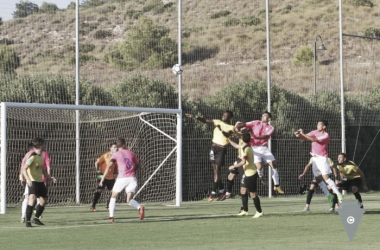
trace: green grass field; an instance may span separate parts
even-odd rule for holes
[[[310,212],[302,212],[305,202],[305,196],[278,198],[260,198],[265,216],[258,219],[251,219],[255,211],[252,201],[249,202],[250,216],[246,217],[238,217],[234,215],[240,210],[241,199],[230,199],[225,201],[208,203],[206,200],[197,202],[184,202],[181,207],[176,207],[146,204],[146,218],[142,222],[138,218],[138,211],[124,204],[117,204],[114,224],[107,224],[108,212],[100,203],[97,212],[89,212],[89,206],[61,208],[47,208],[44,213],[43,221],[46,225],[26,229],[25,224],[19,223],[20,217],[20,209],[8,208],[6,215],[0,215],[0,245],[2,250],[9,249],[162,249],[305,249],[380,249],[379,235],[380,227],[380,193],[362,194],[366,211],[352,242],[350,242],[338,214],[324,214],[328,207],[327,199],[323,197],[313,197]],[[346,198],[353,199],[353,195],[349,194]]]

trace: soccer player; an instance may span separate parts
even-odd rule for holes
[[[21,170],[22,168],[26,163],[26,162],[31,155],[34,151],[32,142],[31,141],[28,145],[28,151],[25,155],[21,163],[20,172],[20,177],[21,185],[25,187],[24,195],[24,199],[22,205],[22,209],[21,214],[22,212],[21,221],[19,222],[24,223],[25,221],[25,216],[29,198],[28,197],[28,185],[26,185],[26,181],[22,174]],[[44,161],[43,167],[47,172],[50,176],[51,172],[51,161],[49,155],[46,151],[44,147],[44,145],[45,141],[41,138],[36,138],[36,140],[39,140],[41,145],[42,145],[42,149],[43,163]],[[47,179],[44,174],[43,176],[42,174],[43,181],[47,190],[49,184]],[[38,197],[37,200],[37,205],[41,203]],[[38,218],[41,219],[42,217]],[[34,212],[36,212],[35,209]]]
[[[255,120],[247,123],[237,122],[235,126],[240,129],[245,127],[252,130],[252,135],[250,145],[253,149],[254,153],[254,162],[257,168],[258,169],[262,169],[262,162],[263,160],[267,162],[271,168],[271,174],[274,184],[274,190],[280,194],[284,194],[284,192],[281,188],[279,182],[279,177],[277,168],[277,164],[275,158],[268,148],[268,142],[272,135],[274,131],[274,127],[269,124],[272,117],[271,112],[265,111],[262,115],[261,120]],[[260,171],[258,172],[260,178],[262,176],[262,172]]]
[[[110,168],[105,177],[104,182],[102,186],[99,186],[100,179],[98,179],[98,184],[97,189],[94,194],[94,197],[92,205],[89,211],[93,211],[93,212],[97,211],[96,209],[96,205],[101,195],[101,194],[106,186],[108,190],[112,190],[115,183],[115,175],[114,177],[115,164],[113,164]],[[96,160],[95,165],[95,170],[100,172],[102,174],[98,177],[102,177],[103,176],[106,168],[109,164],[111,160],[111,157],[118,149],[116,145],[116,142],[112,142],[110,146],[110,151],[104,154]],[[109,207],[110,197],[107,202],[106,208],[108,209]]]
[[[359,187],[362,187],[364,192],[365,192],[369,191],[366,185],[365,177],[363,173],[353,161],[348,161],[345,153],[340,153],[338,156],[338,163],[337,167],[340,172],[341,181],[336,185],[340,188],[348,190],[351,187],[353,193],[355,197],[361,205],[361,208],[363,208],[361,195],[360,195],[359,191]]]
[[[337,205],[337,195],[332,193],[332,190],[328,188],[326,184],[321,179],[319,183],[315,177],[314,177],[310,185],[309,190],[306,201],[306,205],[303,211],[310,211],[310,205],[312,197],[315,191],[314,191],[317,185],[319,185],[319,186],[325,195],[327,196],[330,203],[330,208],[331,209],[326,212],[331,213],[335,211],[335,205]],[[314,169],[316,166],[314,163],[313,165],[314,160],[314,157],[315,156],[311,157],[309,162],[305,167],[303,173],[299,176],[300,181],[310,168],[312,165]],[[331,158],[328,158],[329,163],[330,167],[333,171],[336,180],[337,178],[337,170]]]
[[[127,196],[127,203],[139,211],[139,216],[140,220],[143,220],[145,215],[145,207],[141,205],[135,200],[133,198],[137,185],[137,181],[135,172],[139,167],[139,161],[135,155],[132,151],[126,149],[126,143],[124,138],[119,138],[116,143],[118,151],[114,153],[111,157],[110,163],[107,166],[104,172],[104,174],[99,184],[100,187],[102,187],[106,176],[109,170],[113,165],[117,164],[118,175],[115,183],[112,190],[112,193],[109,205],[109,217],[108,222],[113,223],[114,221],[114,212],[116,205],[116,200],[119,193],[124,189]]]
[[[331,171],[328,159],[327,147],[330,140],[330,137],[326,130],[328,123],[326,120],[320,120],[317,124],[317,130],[312,131],[307,134],[304,133],[303,129],[300,129],[295,132],[295,136],[305,141],[311,141],[311,150],[310,154],[315,157],[313,159],[313,164],[315,164],[316,168],[313,168],[313,173],[315,177],[318,182],[322,181],[322,178],[331,188],[336,195],[337,193],[339,203],[343,203],[343,196],[339,191],[335,183],[331,180],[329,175]]]
[[[241,149],[241,154],[242,158],[240,163],[230,166],[229,169],[231,171],[243,166],[244,172],[241,179],[241,190],[243,209],[237,216],[248,216],[248,191],[250,196],[253,200],[254,205],[257,210],[255,214],[252,218],[258,218],[264,215],[263,211],[262,211],[259,197],[256,193],[257,189],[257,182],[258,176],[257,169],[254,163],[254,153],[252,148],[250,145],[251,135],[248,133],[244,133],[242,137],[243,145],[239,145],[232,141],[233,140],[228,139],[232,146],[238,149]]]
[[[219,190],[217,201],[223,200],[225,190],[222,182],[221,173],[221,169],[224,164],[227,151],[227,146],[229,143],[228,139],[223,135],[222,131],[230,135],[235,132],[235,127],[230,124],[233,114],[231,111],[225,111],[222,116],[222,120],[212,120],[201,117],[196,116],[192,114],[185,114],[188,118],[193,118],[204,123],[211,124],[215,126],[213,133],[212,146],[210,152],[210,161],[213,168],[214,174],[214,179],[213,188],[208,200],[210,202],[214,200],[216,196],[216,192]]]
[[[33,222],[38,225],[44,225],[39,219],[39,218],[43,212],[47,202],[47,190],[42,177],[43,173],[48,181],[56,182],[56,179],[48,174],[45,168],[43,167],[44,163],[44,159],[42,155],[43,143],[43,139],[37,138],[32,141],[33,147],[34,152],[30,156],[22,167],[22,173],[26,181],[28,188],[28,203],[26,211],[26,227],[32,227],[31,222],[31,217],[33,212],[33,208],[36,202],[36,198],[40,198],[40,203],[37,207],[37,209]]]

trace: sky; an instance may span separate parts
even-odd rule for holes
[[[20,1],[22,0],[0,0],[0,16],[4,22],[5,21],[12,19],[12,14],[16,9],[16,3],[22,2]],[[76,2],[76,0],[29,0],[27,1],[37,4],[40,8],[43,2],[52,3],[56,4],[60,9],[66,9],[70,2]],[[82,1],[83,0],[78,1],[81,3]]]

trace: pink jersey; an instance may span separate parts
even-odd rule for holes
[[[51,165],[51,161],[49,156],[47,152],[46,151],[42,151],[42,154],[44,163],[43,167],[45,170],[48,168],[46,167]],[[34,150],[30,150],[30,151],[26,153],[22,161],[21,166],[23,166],[27,163],[26,162],[33,152],[35,152]],[[46,183],[47,179],[46,179],[45,175],[42,175],[44,183]]]
[[[112,155],[111,160],[112,161],[116,161],[118,170],[118,174],[117,178],[136,177],[135,171],[135,165],[139,163],[138,159],[136,157],[133,152],[126,149],[119,149],[119,151],[118,151]]]
[[[248,122],[247,121],[246,126],[248,129],[252,129],[252,135],[256,136],[257,137],[261,136],[268,135],[269,137],[265,139],[257,139],[251,138],[250,142],[250,146],[266,146],[270,138],[274,131],[274,127],[269,124],[266,124],[258,120],[254,121]]]
[[[312,131],[307,134],[308,136],[317,138],[317,141],[313,142],[312,141],[311,148],[311,152],[309,152],[313,155],[316,155],[321,156],[328,157],[327,149],[330,138],[329,134],[326,132],[321,132],[317,130],[313,130],[315,131]]]

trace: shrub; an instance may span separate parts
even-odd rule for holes
[[[243,17],[241,23],[242,26],[253,26],[253,25],[255,26],[260,24],[261,23],[261,19],[254,16],[249,16],[247,17]]]
[[[240,20],[236,18],[230,18],[228,19],[222,23],[222,25],[227,27],[231,26],[235,26],[240,24]]]
[[[97,60],[94,56],[85,54],[80,54],[79,61],[80,59],[80,65],[82,65],[89,61],[95,61]],[[76,63],[76,57],[74,56],[69,59],[69,64],[71,65],[75,65]]]
[[[0,45],[9,45],[14,44],[14,41],[7,38],[2,38],[4,39],[0,39]]]
[[[76,8],[76,2],[70,2],[70,3],[67,7],[67,9],[75,10]]]
[[[126,11],[124,16],[127,17],[131,18],[132,19],[137,19],[144,13],[141,11],[139,11],[131,9]]]
[[[0,73],[6,73],[13,74],[15,73],[15,69],[19,67],[20,65],[20,59],[12,48],[5,45],[1,45],[3,46],[0,46]]]
[[[372,28],[367,28],[364,33],[364,36],[371,37],[373,37],[380,38],[380,30],[379,28],[375,28],[371,27]]]
[[[91,8],[96,7],[102,5],[107,2],[109,1],[107,0],[84,0],[82,4],[81,5],[86,8]]]
[[[296,52],[293,57],[292,62],[294,66],[310,66],[313,64],[314,54],[314,53],[311,47],[309,46],[302,45]]]
[[[59,9],[56,4],[49,3],[43,2],[43,3],[39,9],[39,13],[43,13],[52,14],[56,13],[57,9],[58,11]]]
[[[230,14],[231,14],[231,12],[226,10],[221,10],[223,11],[220,11],[211,15],[210,18],[212,19],[216,19],[221,17],[226,16]]]
[[[368,0],[347,0],[344,2],[348,2],[346,3],[356,6],[364,6],[371,7],[371,9],[374,5],[372,1]]]
[[[13,18],[23,18],[34,13],[37,13],[39,10],[38,5],[28,1],[21,1],[20,3],[16,3],[16,11],[13,12]]]
[[[97,30],[94,35],[94,38],[99,39],[105,38],[111,36],[112,36],[112,31],[101,30]]]

